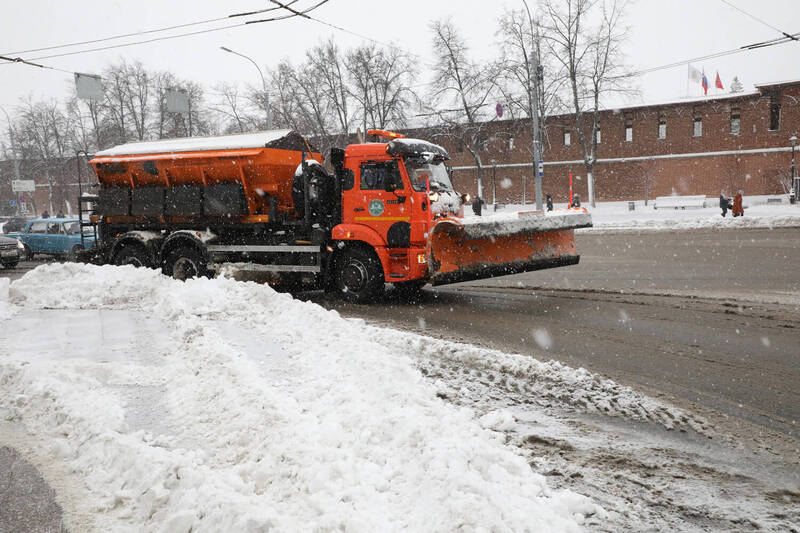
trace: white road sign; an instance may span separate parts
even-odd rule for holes
[[[35,192],[35,184],[34,180],[12,180],[12,192]]]
[[[181,89],[169,89],[166,93],[166,103],[167,111],[179,113],[189,113],[190,101],[188,91]]]
[[[97,75],[78,73],[74,73],[77,96],[82,99],[97,101],[103,100],[104,95],[104,91],[101,77]]]

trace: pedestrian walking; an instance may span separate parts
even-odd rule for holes
[[[65,216],[62,210],[59,210],[56,216],[56,218],[64,218]]]
[[[475,215],[480,216],[482,215],[482,207],[485,203],[485,202],[480,196],[476,196],[476,197],[472,204],[472,208]]]
[[[553,211],[553,202],[552,197],[550,194],[546,194],[546,210],[549,211]]]
[[[739,190],[735,196],[733,201],[732,214],[735,217],[742,216],[744,215],[742,190]]]
[[[42,212],[41,218],[45,219],[50,217],[49,213],[46,210]]]
[[[579,208],[581,205],[580,201],[580,197],[578,194],[574,194],[573,197],[572,201],[569,207],[573,208]]]
[[[721,191],[719,199],[719,206],[722,211],[722,217],[726,217],[728,209],[730,205],[730,199],[725,197],[725,192]]]

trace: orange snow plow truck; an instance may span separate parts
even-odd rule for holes
[[[321,154],[295,131],[283,130],[217,137],[177,139],[127,144],[100,151],[90,161],[99,182],[98,195],[83,195],[81,205],[91,205],[89,220],[98,233],[94,248],[85,251],[96,262],[157,268],[179,280],[224,271],[261,271],[269,282],[310,285],[341,293],[344,298],[359,302],[373,300],[389,282],[402,289],[417,290],[428,282],[439,285],[575,264],[580,260],[574,245],[573,229],[592,225],[586,212],[514,214],[503,217],[463,217],[463,208],[471,199],[454,191],[447,165],[448,153],[438,145],[388,132],[369,132],[386,140],[332,149],[328,160],[332,173],[325,171]]]

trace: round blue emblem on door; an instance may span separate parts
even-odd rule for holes
[[[376,217],[381,215],[384,213],[385,207],[383,201],[379,199],[374,199],[369,202],[368,207],[368,211],[371,215]]]

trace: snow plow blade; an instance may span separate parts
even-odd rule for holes
[[[591,216],[584,212],[575,213],[531,216],[523,213],[517,218],[510,218],[462,223],[452,219],[444,219],[435,224],[429,239],[429,271],[431,284],[435,286],[514,274],[524,272],[577,264],[580,258],[575,247],[573,229],[591,227]]]

